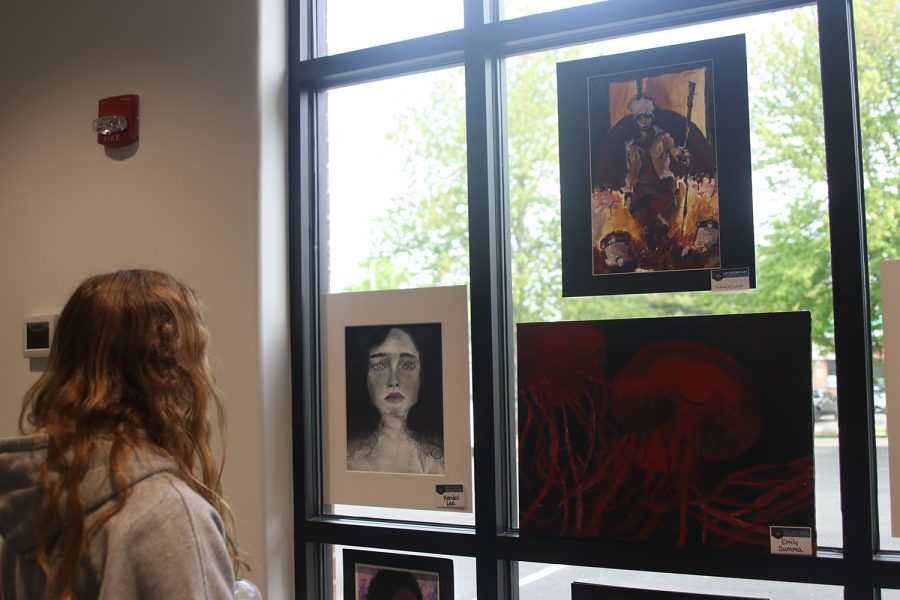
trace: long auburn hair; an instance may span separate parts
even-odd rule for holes
[[[226,541],[237,573],[241,564],[234,539],[234,520],[221,492],[222,461],[215,462],[211,448],[211,430],[207,412],[211,404],[216,410],[219,437],[224,445],[224,410],[207,361],[208,334],[196,293],[170,274],[150,270],[123,270],[90,277],[78,286],[59,316],[46,371],[27,393],[19,420],[19,431],[26,433],[25,423],[49,437],[49,445],[41,476],[49,500],[39,528],[38,559],[47,576],[50,595],[69,600],[78,561],[95,532],[124,506],[129,494],[122,462],[133,448],[148,448],[173,460],[180,477],[219,512],[226,524]],[[114,488],[121,491],[115,501],[86,528],[84,508],[78,488],[94,453],[96,439],[110,440],[109,471]],[[58,540],[47,539],[52,526],[64,523]],[[51,565],[50,546],[55,543],[54,560]]]

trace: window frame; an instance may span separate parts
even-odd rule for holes
[[[319,598],[332,579],[323,549],[330,544],[475,557],[478,594],[485,598],[518,599],[517,561],[837,585],[843,586],[845,598],[880,598],[880,587],[900,587],[900,561],[895,553],[879,552],[868,276],[852,6],[851,0],[817,1],[830,224],[839,414],[839,452],[843,547],[820,549],[814,558],[787,560],[769,556],[735,556],[728,553],[575,540],[528,539],[511,529],[514,474],[510,472],[514,450],[511,306],[506,184],[503,58],[512,55],[811,4],[794,0],[615,0],[501,21],[496,0],[464,0],[464,29],[333,55],[324,55],[324,0],[296,0],[289,3],[289,261],[293,398],[295,587],[297,598]],[[322,502],[322,455],[319,307],[321,260],[318,251],[322,213],[319,176],[327,172],[318,148],[324,137],[324,92],[332,88],[450,66],[464,66],[468,162],[469,253],[487,260],[470,261],[470,291],[474,443],[475,527],[464,527],[352,518],[324,514]]]

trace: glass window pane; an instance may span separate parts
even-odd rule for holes
[[[322,224],[323,288],[332,293],[468,284],[468,214],[463,73],[457,68],[386,80],[327,91],[323,98],[327,120],[327,171],[322,179],[325,211]],[[475,522],[473,513],[395,509],[366,506],[334,505],[324,507],[327,514],[471,525]],[[474,503],[474,489],[469,498]]]
[[[860,119],[864,175],[873,350],[873,395],[875,406],[876,455],[878,462],[878,499],[881,549],[900,550],[900,538],[891,538],[886,420],[886,402],[884,372],[882,318],[881,261],[900,259],[900,158],[895,140],[900,133],[900,78],[894,66],[900,58],[898,34],[900,27],[900,6],[890,0],[871,0],[854,4],[854,21],[859,91]],[[889,390],[895,401],[900,390]]]
[[[335,54],[462,28],[463,24],[463,0],[385,0],[377,2],[361,2],[357,0],[326,0],[326,54]]]
[[[468,280],[468,226],[464,94],[463,72],[455,68],[326,91],[327,126],[326,222],[323,226],[326,252],[327,280],[322,283],[329,292],[355,291],[467,284]]]
[[[574,7],[594,3],[589,0],[502,0],[501,4],[503,13],[502,18],[507,19],[511,19],[524,16]]]
[[[843,598],[843,589],[837,586],[815,585],[781,582],[658,573],[531,563],[519,563],[520,600],[553,600],[571,597],[571,582],[579,582],[645,589],[769,598],[771,600],[837,600]]]
[[[831,278],[816,14],[813,7],[674,30],[668,35],[633,36],[603,43],[507,58],[509,165],[513,322],[522,322],[809,310],[813,314],[814,364],[824,368],[823,393],[833,393],[836,378],[828,373],[828,359],[833,359]],[[684,42],[742,32],[746,33],[748,42],[754,218],[758,288],[737,294],[675,293],[561,299],[558,145],[555,62],[659,46],[673,40]],[[841,545],[836,417],[825,405],[815,427],[816,504],[819,547]]]

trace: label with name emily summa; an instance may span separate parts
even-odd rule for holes
[[[771,554],[785,555],[804,555],[809,556],[813,555],[812,530],[810,527],[800,527],[770,526],[770,550]]]

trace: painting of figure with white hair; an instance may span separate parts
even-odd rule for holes
[[[740,284],[746,289],[756,288],[753,199],[746,36],[732,36],[592,57],[557,63],[560,182],[560,239],[563,297],[711,290],[715,270],[738,269],[749,277]]]
[[[646,71],[623,73],[589,79],[592,156],[592,218],[594,274],[721,267],[718,240],[718,197],[715,193],[717,178],[713,109],[714,102],[709,93],[713,66],[709,64],[679,65]]]

